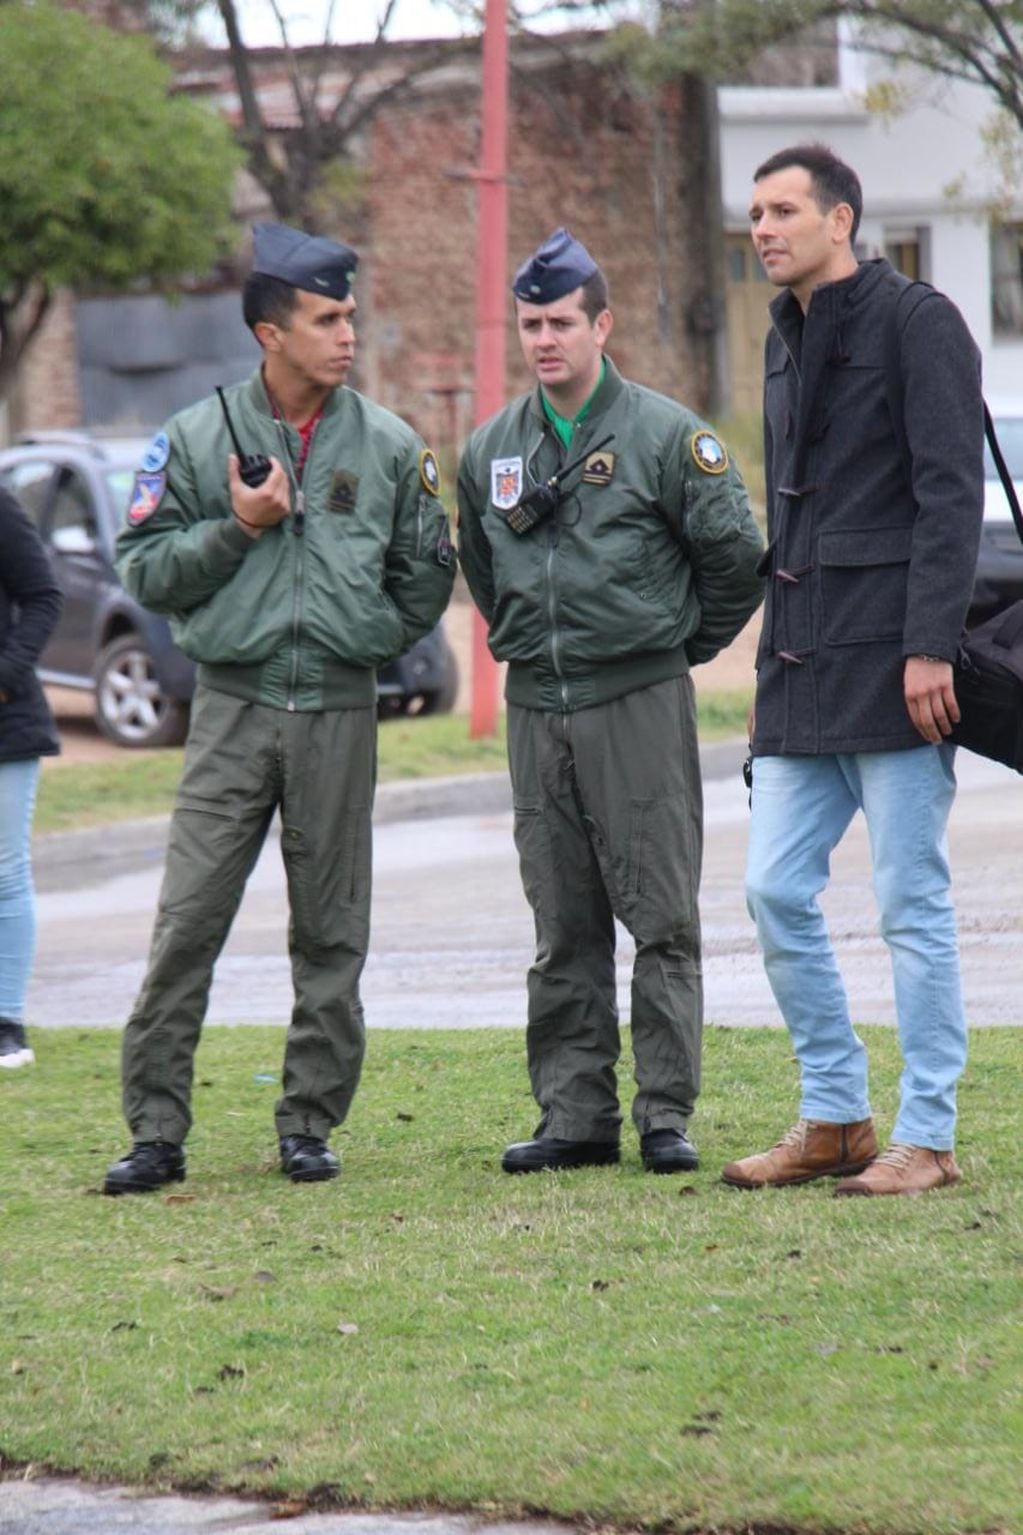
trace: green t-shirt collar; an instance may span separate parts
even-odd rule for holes
[[[602,358],[597,383],[573,420],[559,414],[551,404],[541,386],[540,391],[541,400],[544,412],[553,425],[563,445],[569,448],[574,429],[583,422],[589,411],[590,407],[604,380],[606,369],[606,359]]]

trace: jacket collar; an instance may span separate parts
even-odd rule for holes
[[[247,387],[248,400],[252,408],[259,414],[267,417],[272,421],[276,419],[263,379],[262,369],[258,368],[250,377]],[[331,390],[324,402],[322,413],[324,418],[334,415],[341,409],[343,396],[348,392],[345,386]]]
[[[587,429],[591,428],[593,423],[615,403],[625,388],[624,381],[611,359],[605,353],[605,366],[604,377],[592,399],[584,423]],[[548,420],[543,407],[539,383],[529,397],[529,412],[542,425]]]
[[[846,311],[854,311],[871,298],[878,287],[893,270],[885,258],[875,258],[861,263],[855,272],[835,282],[823,284],[813,291],[806,317],[793,293],[788,288],[771,302],[769,310],[774,325],[789,351],[798,358],[804,320],[834,322]]]

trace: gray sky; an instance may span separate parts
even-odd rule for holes
[[[445,0],[398,0],[388,33],[391,39],[455,37],[466,31],[476,31],[475,25],[462,19]],[[370,41],[375,37],[378,20],[385,7],[385,0],[335,0],[331,40],[341,43]],[[297,46],[321,42],[329,0],[278,0],[280,10],[286,17],[290,41]],[[239,0],[244,39],[252,46],[262,46],[279,43],[280,35],[270,0]],[[555,12],[539,25],[552,28],[584,24],[578,17],[559,15]],[[218,17],[211,14],[207,27],[212,41],[222,44],[224,40]],[[526,15],[539,9],[540,0],[526,0],[523,10]],[[475,0],[476,5],[481,11],[485,0]]]
[[[464,26],[443,0],[399,0],[388,34],[393,39],[423,37],[446,37],[459,35]],[[335,0],[332,40],[343,43],[370,41],[375,36],[377,20],[384,7],[380,0]],[[318,0],[279,0],[280,8],[288,23],[289,38],[297,46],[322,41],[327,4]],[[279,42],[280,35],[269,0],[241,0],[240,8],[244,39],[254,47]],[[219,22],[211,22],[211,35],[219,29]]]

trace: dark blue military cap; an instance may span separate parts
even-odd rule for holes
[[[558,228],[517,271],[512,286],[513,294],[522,300],[537,304],[551,303],[578,288],[598,271],[597,264],[582,244],[564,228]]]
[[[254,257],[252,269],[253,273],[274,277],[297,288],[341,301],[348,297],[358,263],[358,254],[346,245],[283,225],[260,224],[253,226]]]

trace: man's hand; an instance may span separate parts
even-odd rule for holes
[[[271,471],[267,479],[257,487],[246,486],[240,477],[237,456],[231,453],[228,457],[229,484],[232,508],[235,517],[251,538],[259,538],[266,529],[282,522],[291,512],[291,491],[287,473],[276,458],[271,458]]]
[[[906,660],[904,674],[904,697],[912,723],[924,740],[932,744],[939,744],[960,720],[960,713],[954,693],[952,664],[946,661],[910,655]]]

